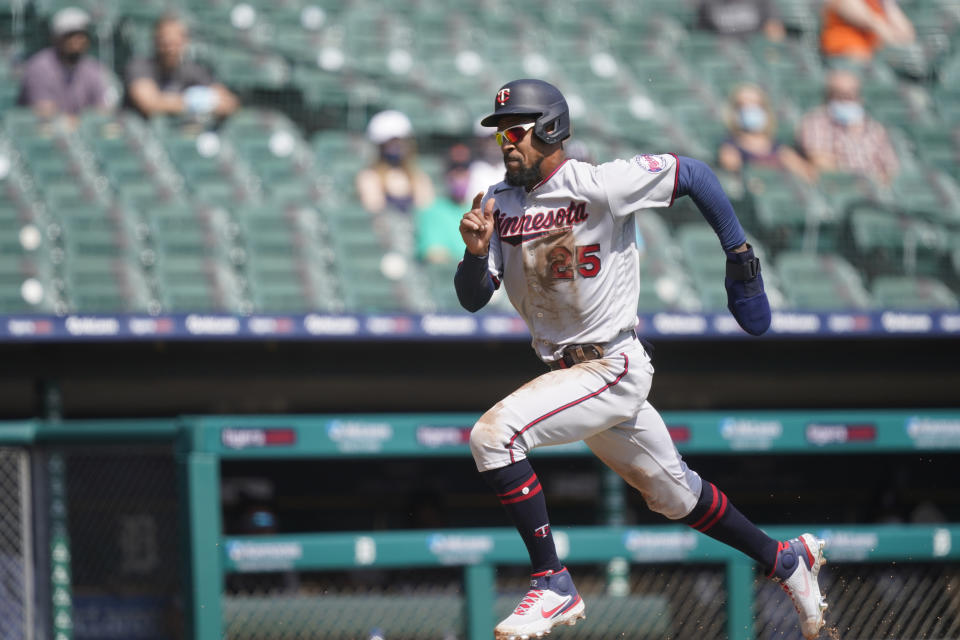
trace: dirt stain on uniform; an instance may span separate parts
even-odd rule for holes
[[[564,229],[527,243],[523,246],[524,265],[528,291],[532,291],[537,302],[537,309],[546,316],[558,317],[567,312],[568,301],[577,288],[576,264],[574,236],[570,229]]]
[[[495,441],[501,429],[499,417],[499,413],[503,408],[503,402],[501,401],[482,415],[474,425],[471,436],[487,442]]]
[[[545,290],[553,289],[559,284],[574,278],[573,244],[574,240],[571,230],[567,229],[525,243],[524,250],[524,259],[528,282]]]

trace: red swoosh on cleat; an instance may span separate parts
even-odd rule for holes
[[[570,602],[570,598],[569,598],[556,607],[548,611],[544,610],[541,610],[541,614],[543,618],[549,618],[551,617]]]

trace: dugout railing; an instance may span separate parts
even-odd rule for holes
[[[497,568],[522,567],[528,561],[522,544],[512,529],[325,532],[250,536],[224,535],[220,492],[222,461],[255,460],[469,456],[466,437],[475,414],[424,414],[420,415],[192,416],[175,420],[0,423],[0,462],[17,466],[0,483],[0,503],[17,505],[19,534],[0,531],[0,538],[18,538],[6,546],[21,553],[18,575],[26,591],[36,581],[36,592],[22,594],[23,638],[72,639],[75,627],[70,587],[72,561],[69,499],[63,458],[76,448],[159,445],[175,468],[180,515],[176,528],[182,537],[178,553],[185,617],[176,637],[202,639],[227,637],[227,613],[239,606],[224,593],[227,575],[281,572],[452,568],[462,572],[462,617],[454,637],[489,638],[495,621]],[[917,411],[741,412],[666,412],[664,416],[682,453],[723,454],[925,452],[960,452],[960,411]],[[564,563],[607,565],[619,559],[638,569],[651,565],[707,565],[722,573],[723,627],[717,636],[743,640],[770,635],[757,624],[758,583],[754,566],[747,558],[683,526],[660,526],[554,527]],[[934,602],[928,603],[924,622],[903,622],[901,637],[953,637],[960,632],[960,609],[955,601],[960,555],[960,524],[825,526],[814,523],[808,528],[827,539],[831,565],[886,566],[891,564],[953,567],[933,582]],[[538,450],[534,456],[591,455],[582,443]],[[643,613],[633,609],[638,624],[654,630],[661,612],[655,603]],[[268,606],[262,608],[268,622],[297,609]],[[796,534],[797,526],[764,528],[776,538]],[[31,552],[46,559],[34,568],[41,576],[27,575]],[[299,601],[316,614],[323,598]],[[311,634],[289,637],[324,637],[322,617]],[[879,596],[864,594],[857,607],[873,598],[891,598],[897,608],[896,594]],[[908,598],[913,582],[896,582]],[[603,485],[614,492],[627,490],[620,482]],[[906,614],[892,609],[876,615],[888,618]],[[33,520],[46,523],[37,529],[26,525],[34,511]],[[28,469],[45,478],[29,480]],[[269,637],[285,637],[275,628]],[[956,475],[943,481],[956,485]],[[795,625],[793,614],[784,623]]]

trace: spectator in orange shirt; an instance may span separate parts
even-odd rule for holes
[[[827,59],[844,59],[860,64],[871,61],[876,51],[888,46],[904,46],[914,43],[915,35],[913,25],[894,0],[825,0],[821,36],[821,51]]]

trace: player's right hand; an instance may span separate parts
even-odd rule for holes
[[[473,201],[471,210],[463,215],[459,227],[460,233],[468,251],[472,254],[478,256],[484,256],[488,253],[490,239],[494,229],[494,220],[493,213],[495,209],[495,198],[489,198],[481,212],[480,206],[484,193],[478,193]]]

